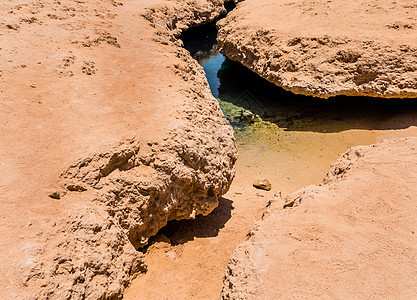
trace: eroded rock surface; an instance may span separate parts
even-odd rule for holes
[[[413,298],[417,291],[417,230],[417,212],[416,205],[417,191],[415,170],[417,166],[417,138],[409,138],[389,140],[370,146],[363,146],[351,148],[334,163],[320,186],[309,186],[289,195],[285,199],[272,202],[264,217],[248,235],[248,239],[237,248],[229,262],[225,275],[221,299],[254,299],[321,298],[337,299],[356,298]]]
[[[237,154],[232,130],[211,94],[202,69],[174,37],[186,28],[210,21],[226,12],[223,0],[169,1],[92,1],[84,2],[68,0],[52,2],[34,0],[0,3],[2,64],[0,72],[1,118],[0,164],[1,182],[0,290],[5,299],[117,299],[122,297],[124,289],[136,275],[147,270],[142,253],[135,251],[171,219],[193,218],[199,214],[209,214],[218,204],[218,198],[227,191],[234,176],[234,165]]]
[[[417,37],[417,7],[412,0],[400,1],[373,1],[365,0],[345,1],[339,0],[301,1],[279,0],[245,0],[220,23],[219,40],[221,51],[229,58],[239,62],[268,80],[294,93],[317,96],[325,98],[337,95],[359,95],[394,98],[417,97],[417,50],[415,41]]]

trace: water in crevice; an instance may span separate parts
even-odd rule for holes
[[[237,140],[247,143],[259,143],[264,145],[283,147],[287,138],[291,139],[301,132],[324,133],[339,133],[354,130],[367,132],[405,129],[416,124],[417,102],[413,99],[384,99],[364,97],[352,97],[340,96],[328,99],[322,99],[308,96],[296,95],[270,83],[241,65],[228,59],[218,52],[216,42],[217,31],[215,24],[210,24],[186,33],[183,38],[185,48],[189,50],[191,54],[204,68],[213,96],[219,100],[222,109],[226,117],[234,128]],[[373,138],[368,142],[359,139],[357,143],[373,143]]]

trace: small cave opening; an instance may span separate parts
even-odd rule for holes
[[[225,1],[224,6],[227,11],[228,12],[229,12],[235,8],[236,8],[236,4],[234,0],[229,0],[231,1]]]
[[[184,48],[188,50],[193,58],[197,60],[206,56],[213,52],[213,49],[217,49],[217,31],[216,22],[212,22],[212,23],[201,25],[197,27],[193,27],[183,32],[180,37],[184,44]]]

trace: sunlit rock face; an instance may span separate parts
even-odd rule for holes
[[[2,119],[0,149],[1,228],[0,247],[0,288],[4,299],[120,299],[133,277],[147,270],[143,254],[136,250],[147,244],[148,239],[172,219],[191,219],[200,214],[207,215],[218,206],[218,198],[227,192],[233,179],[237,153],[233,131],[210,92],[203,70],[184,48],[178,37],[187,28],[211,22],[227,12],[224,0],[166,1],[77,1],[67,0],[49,3],[37,0],[13,1],[0,4],[0,14],[4,22],[0,46],[4,51],[0,73],[0,119]]]
[[[353,147],[341,156],[331,167],[321,185],[305,187],[276,201],[271,201],[262,219],[248,235],[248,239],[236,248],[227,265],[221,299],[269,299],[292,298],[359,298],[363,296],[375,298],[412,298],[417,292],[415,272],[417,266],[416,225],[417,209],[415,203],[417,193],[415,168],[417,167],[417,137],[388,140],[373,145]]]
[[[218,40],[221,52],[231,59],[241,63],[264,78],[294,93],[315,96],[325,98],[337,95],[348,95],[393,98],[417,97],[417,50],[414,42],[417,37],[417,8],[411,0],[398,2],[380,1],[376,4],[368,0],[348,1],[302,1],[298,2],[265,0],[255,1],[248,0],[241,3],[221,22]]]

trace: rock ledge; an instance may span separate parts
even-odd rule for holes
[[[393,2],[389,1],[380,1],[376,4],[370,0],[350,1],[303,1],[299,2],[266,0],[254,1],[241,2],[234,11],[221,21],[218,39],[221,51],[229,58],[242,64],[269,81],[295,93],[326,98],[339,95],[393,98],[417,98],[417,47],[413,41],[417,39],[417,8],[412,1]]]

